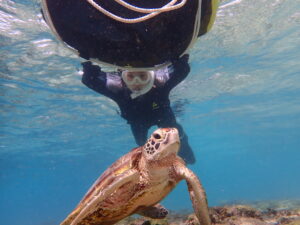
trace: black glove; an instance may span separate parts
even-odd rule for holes
[[[188,63],[189,58],[189,54],[186,54],[181,57],[176,59],[171,60],[173,66],[175,70],[178,70],[183,71],[188,73],[190,71],[190,67]]]
[[[83,70],[84,74],[93,75],[97,75],[101,72],[101,68],[99,66],[95,65],[93,65],[90,61],[86,61],[88,62],[81,63],[83,67]]]

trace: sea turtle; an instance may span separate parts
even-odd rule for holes
[[[122,219],[135,213],[152,218],[160,219],[166,217],[168,211],[159,203],[182,179],[186,180],[190,195],[196,215],[201,225],[211,225],[205,192],[198,178],[191,170],[186,167],[184,162],[177,154],[179,150],[180,142],[178,132],[176,128],[160,128],[153,132],[145,145],[134,149],[119,159],[108,168],[97,180],[74,210],[60,225],[110,225],[116,223]]]

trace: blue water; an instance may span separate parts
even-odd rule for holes
[[[171,100],[174,105],[181,104],[181,111],[177,113],[178,119],[188,133],[190,142],[197,156],[197,163],[189,167],[201,178],[207,193],[210,207],[226,203],[277,200],[291,200],[300,198],[300,29],[300,0],[256,0],[226,0],[221,2],[216,21],[212,30],[193,47],[190,58],[191,72],[187,79],[172,91]],[[0,168],[0,225],[48,225],[59,224],[76,205],[97,177],[113,162],[135,146],[129,127],[118,115],[115,103],[93,92],[81,84],[79,71],[81,59],[65,48],[55,39],[41,18],[38,0],[1,0],[0,5],[0,77],[1,81]],[[183,182],[162,203],[171,210],[192,209],[185,183]]]

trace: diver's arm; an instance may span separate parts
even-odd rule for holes
[[[180,58],[176,60],[173,61],[171,66],[169,69],[170,73],[169,76],[169,80],[166,82],[165,87],[171,90],[173,88],[186,78],[190,71],[190,67],[188,63],[189,57],[189,56],[187,53]]]
[[[112,93],[111,92],[107,87],[106,82],[107,84],[107,76],[106,72],[101,71],[101,67],[94,65],[92,65],[92,63],[88,61],[89,62],[86,62],[82,63],[83,69],[82,83],[91,89],[95,91],[108,97],[111,97]]]

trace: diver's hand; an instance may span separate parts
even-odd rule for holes
[[[90,61],[86,61],[88,62],[81,63],[83,67],[83,73],[86,75],[92,75],[96,76],[97,75],[101,72],[101,68],[99,66],[95,65],[93,65]]]
[[[174,68],[174,70],[178,70],[185,73],[189,73],[190,71],[190,67],[188,62],[189,58],[189,54],[186,54],[181,57],[176,59],[174,59],[171,61]]]

